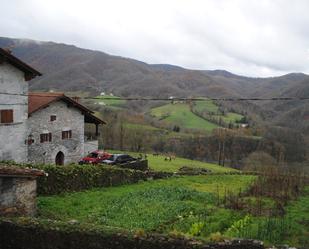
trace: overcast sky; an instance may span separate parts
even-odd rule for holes
[[[107,53],[136,59],[151,63],[160,63],[173,64],[193,69],[224,69],[238,74],[252,76],[270,76],[279,75],[291,72],[300,72],[309,73],[309,0],[108,0],[1,0],[1,11],[0,36],[4,36],[66,43],[85,48],[100,50]]]

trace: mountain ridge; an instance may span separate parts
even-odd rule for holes
[[[74,45],[67,45],[63,43],[33,41],[29,39],[24,40],[0,37],[0,47],[11,47],[14,54],[43,73],[43,76],[30,81],[30,88],[33,92],[37,90],[50,91],[48,90],[75,92],[73,91],[85,92],[92,96],[96,96],[103,92],[107,92],[124,97],[134,96],[139,97],[194,97],[259,98],[282,97],[309,97],[309,76],[303,73],[291,73],[277,77],[255,78],[237,75],[225,70],[197,70],[187,69],[176,65],[164,64],[150,64],[130,58],[115,56],[99,51],[79,48]],[[258,115],[268,122],[284,123],[297,113],[305,113],[309,104],[305,102],[252,102],[242,103],[226,103],[226,108],[236,108],[254,115]],[[302,127],[307,127],[308,121],[304,121]]]

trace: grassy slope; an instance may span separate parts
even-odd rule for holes
[[[230,123],[230,122],[234,123],[244,117],[243,116],[243,115],[235,113],[229,112],[225,115],[217,115],[218,113],[219,108],[211,101],[196,101],[194,107],[192,108],[196,111],[201,113],[206,111],[212,113],[216,114],[212,116],[217,119],[221,118],[226,123]]]
[[[152,134],[159,135],[162,139],[171,138],[180,138],[191,137],[191,134],[189,133],[180,132],[176,132],[165,129],[159,128],[146,124],[128,123],[125,124],[126,128],[130,131],[134,131],[138,129],[139,131],[148,132]]]
[[[159,171],[175,172],[176,171],[180,168],[184,166],[187,166],[195,168],[206,168],[212,171],[213,172],[228,172],[235,171],[237,170],[231,168],[219,166],[219,165],[192,160],[182,158],[178,158],[178,156],[175,160],[169,161],[165,161],[163,156],[155,156],[149,155],[147,159],[148,159],[150,167],[154,170]]]
[[[172,220],[196,214],[202,214],[205,210],[206,206],[212,207],[216,201],[216,196],[218,181],[220,181],[220,191],[222,192],[224,188],[228,188],[232,191],[237,192],[240,187],[244,188],[255,178],[251,176],[237,176],[223,175],[221,176],[202,176],[174,178],[141,183],[132,185],[99,189],[50,197],[39,197],[39,213],[41,218],[47,218],[67,221],[71,219],[76,219],[81,222],[118,227],[129,229],[162,230],[167,232],[165,228],[160,228],[161,225]]]
[[[196,101],[194,106],[193,109],[198,112],[208,111],[209,112],[217,113],[219,108],[218,107],[218,106],[214,104],[212,100],[208,100],[210,101]]]
[[[232,113],[231,112],[227,113],[225,116],[221,116],[217,117],[219,118],[221,117],[225,123],[229,123],[230,122],[235,123],[237,121],[242,119],[243,117],[244,116],[236,113]]]
[[[233,172],[238,170],[227,167],[223,167],[216,164],[203,162],[199,161],[193,160],[177,157],[171,161],[165,160],[165,156],[160,155],[158,156],[154,156],[151,154],[147,154],[147,158],[148,162],[150,168],[156,171],[173,172],[180,170],[178,169],[184,166],[187,166],[195,168],[205,168],[210,170],[215,173],[229,172]],[[129,152],[129,154],[136,157],[140,154],[138,153],[133,153]],[[118,151],[110,151],[113,153],[123,153],[119,151]],[[122,152],[124,153],[128,153],[128,152]]]
[[[197,116],[191,112],[189,106],[186,104],[168,104],[163,106],[151,109],[151,115],[159,119],[163,119],[165,121],[174,125],[177,125],[181,127],[179,128],[194,129],[198,129],[202,130],[211,131],[218,126],[201,118]]]
[[[119,107],[120,106],[125,104],[126,102],[125,100],[121,100],[119,97],[115,96],[109,96],[105,95],[107,96],[97,96],[96,102],[98,103],[102,102],[103,103],[107,106]]]

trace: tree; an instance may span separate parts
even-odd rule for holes
[[[295,130],[289,128],[277,127],[271,127],[266,131],[264,138],[264,144],[270,143],[282,146],[284,146],[279,149],[275,150],[274,149],[269,153],[278,160],[280,156],[282,161],[282,155],[279,156],[278,153],[285,153],[284,159],[289,162],[300,162],[305,161],[306,157],[306,144],[303,134]]]
[[[262,151],[256,151],[252,153],[246,158],[245,158],[243,163],[244,165],[244,170],[257,171],[262,172],[266,172],[272,168],[276,165],[276,160],[270,155],[269,154]]]

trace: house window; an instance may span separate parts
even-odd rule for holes
[[[0,113],[1,123],[13,123],[13,110],[11,109],[9,110],[0,110]]]
[[[62,131],[62,139],[68,139],[72,138],[72,131],[70,130],[66,131]]]
[[[55,121],[57,116],[55,115],[51,115],[50,117],[50,121]]]
[[[43,133],[45,134],[40,134],[40,142],[42,143],[47,142],[51,142],[52,140],[52,134],[50,133]]]
[[[25,142],[25,144],[30,145],[34,143],[33,135],[30,134],[28,137],[28,138]]]

